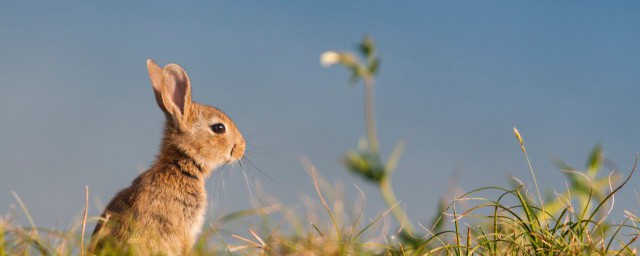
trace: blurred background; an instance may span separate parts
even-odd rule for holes
[[[349,198],[357,197],[356,184],[367,193],[367,214],[371,217],[387,209],[375,188],[352,175],[340,164],[342,153],[354,148],[364,132],[362,85],[348,86],[348,72],[340,67],[322,68],[318,56],[326,50],[353,50],[364,34],[372,35],[378,47],[382,63],[376,86],[378,124],[384,156],[398,140],[406,140],[407,147],[393,178],[397,193],[412,220],[424,222],[434,215],[439,198],[455,186],[467,190],[491,185],[507,187],[512,176],[532,185],[530,172],[511,129],[516,125],[522,133],[541,187],[548,193],[565,189],[565,177],[551,162],[555,157],[582,169],[593,146],[601,144],[612,169],[627,175],[640,148],[640,100],[640,3],[632,1],[601,4],[594,2],[468,2],[444,3],[432,2],[376,3],[368,1],[212,2],[186,2],[165,1],[121,3],[89,1],[42,2],[30,1],[1,1],[0,14],[0,214],[14,212],[19,220],[23,215],[10,191],[15,191],[29,208],[38,226],[65,227],[74,224],[84,207],[84,185],[90,186],[91,215],[100,215],[100,206],[149,166],[157,152],[164,118],[155,102],[144,61],[151,57],[161,64],[180,63],[191,76],[194,100],[220,108],[233,118],[249,142],[248,157],[264,174],[249,166],[221,169],[208,180],[211,213],[222,214],[250,207],[252,188],[257,182],[269,194],[289,205],[301,204],[301,195],[315,197],[311,180],[299,159],[308,158],[328,181],[342,180]],[[614,218],[622,218],[622,209],[635,210],[638,202],[635,190],[640,184],[637,174],[616,199]]]

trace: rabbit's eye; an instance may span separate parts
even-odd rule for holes
[[[220,134],[225,133],[226,129],[224,125],[225,124],[219,123],[215,124],[210,126],[210,127],[213,132],[217,134]]]

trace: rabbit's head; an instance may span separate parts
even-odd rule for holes
[[[178,64],[169,64],[164,67],[160,67],[152,60],[148,60],[147,65],[157,104],[166,115],[166,123],[162,145],[162,151],[176,150],[194,159],[198,165],[202,167],[203,172],[207,175],[215,168],[221,165],[234,162],[242,158],[245,151],[245,142],[241,134],[231,119],[221,111],[213,107],[192,102],[191,97],[191,86],[186,72]]]

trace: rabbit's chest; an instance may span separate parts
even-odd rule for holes
[[[174,236],[181,237],[180,240],[184,239],[193,242],[199,233],[204,221],[205,210],[207,201],[206,196],[206,192],[201,188],[194,189],[182,187],[181,190],[175,190],[162,196],[162,194],[158,193],[151,204],[159,207],[144,207],[149,211],[150,215],[161,231],[169,236]]]
[[[191,224],[190,232],[190,236],[193,240],[191,241],[195,241],[197,237],[200,233],[204,222],[205,211],[206,207],[201,207],[195,215]]]
[[[189,237],[194,241],[200,232],[203,224],[206,210],[206,205],[207,201],[206,197],[206,193],[198,193],[196,194],[191,194],[187,197],[191,197],[190,198],[181,203],[182,209],[182,214],[184,217],[185,227]]]

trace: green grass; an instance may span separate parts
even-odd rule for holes
[[[360,192],[360,197],[350,201],[344,197],[344,187],[339,183],[332,184],[318,176],[314,168],[310,166],[312,176],[317,192],[299,207],[284,205],[273,198],[263,197],[264,205],[218,217],[206,227],[193,251],[192,255],[209,255],[213,254],[230,255],[635,255],[637,250],[636,241],[640,233],[637,227],[638,217],[629,212],[622,223],[616,224],[608,222],[611,199],[630,177],[632,172],[589,211],[581,211],[589,206],[567,205],[555,212],[542,212],[542,208],[524,192],[524,186],[518,184],[513,188],[487,187],[474,190],[457,197],[442,208],[442,214],[428,227],[418,227],[416,232],[422,234],[410,239],[404,238],[390,215],[391,209],[367,219],[363,212],[365,195]],[[0,223],[0,255],[78,255],[81,249],[80,222],[68,231],[16,226],[10,217],[4,217]],[[229,228],[236,222],[242,222],[248,227],[247,231],[238,233]],[[103,252],[104,255],[123,255],[116,250]],[[561,199],[567,202],[579,202],[576,197]],[[97,218],[89,218],[89,222],[95,222]]]
[[[566,175],[567,185],[563,192],[543,198],[536,177],[536,172],[530,161],[522,135],[515,127],[514,133],[535,185],[531,188],[514,178],[510,187],[484,187],[462,194],[448,195],[438,204],[435,218],[429,224],[413,225],[394,194],[391,177],[403,151],[403,143],[399,142],[385,162],[381,158],[376,130],[373,95],[374,80],[379,64],[373,41],[366,36],[359,48],[363,62],[355,54],[346,52],[326,52],[321,59],[324,65],[339,64],[352,71],[351,82],[363,81],[365,104],[364,109],[367,137],[360,142],[357,150],[347,152],[344,157],[345,167],[355,175],[377,186],[388,207],[376,216],[364,216],[364,206],[367,196],[357,187],[353,188],[359,197],[345,198],[345,187],[339,182],[332,183],[323,179],[311,163],[305,163],[316,193],[309,196],[298,205],[288,206],[260,191],[256,191],[261,203],[251,208],[216,217],[207,223],[191,255],[466,255],[636,255],[640,219],[631,211],[626,211],[622,222],[616,224],[610,214],[614,206],[615,196],[635,174],[635,165],[624,178],[616,174],[603,175],[603,155],[601,146],[596,146],[588,157],[584,171],[556,160],[557,167]],[[0,218],[0,255],[84,255],[89,236],[83,236],[86,224],[94,224],[99,218],[85,216],[68,230],[54,230],[36,227],[25,204],[14,194],[16,201],[30,224],[22,227],[13,219],[17,211]],[[102,255],[132,255],[115,249],[101,251]],[[528,190],[535,190],[535,195],[529,195]],[[435,191],[420,191],[427,194]]]

